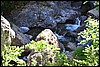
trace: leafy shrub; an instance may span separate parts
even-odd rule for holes
[[[17,64],[18,62],[18,66],[22,66],[25,65],[25,62],[17,57],[20,56],[20,55],[23,50],[23,49],[20,48],[19,50],[19,47],[13,46],[8,45],[8,46],[5,44],[4,43],[3,47],[4,45],[3,50],[1,53],[2,59],[3,57],[2,65],[5,66],[13,66],[15,64],[10,64],[8,63],[12,60],[16,62]]]
[[[99,65],[99,20],[89,17],[88,18],[85,22],[86,22],[86,26],[87,26],[86,30],[85,30],[82,32],[78,34],[81,35],[85,36],[86,40],[87,41],[84,41],[85,44],[88,40],[92,39],[92,41],[93,41],[91,46],[86,47],[85,50],[83,50],[85,57],[86,55],[86,60],[78,60],[74,59],[75,61],[76,62],[77,62],[83,66],[95,66]],[[83,42],[80,42],[80,44],[83,44]]]
[[[43,66],[48,65],[50,63],[51,64],[50,60],[49,62],[50,57],[49,56],[53,57],[51,56],[53,56],[53,52],[54,54],[55,52],[60,50],[58,47],[57,49],[55,45],[49,45],[48,42],[44,41],[45,40],[38,41],[36,42],[32,40],[29,44],[25,45],[25,48],[30,48],[28,49],[36,50],[34,51],[41,54],[37,57],[36,58],[36,59],[33,58],[31,63],[33,64],[30,66],[37,66],[35,65]],[[21,54],[24,50],[24,46],[20,47],[16,46],[12,46],[4,44],[3,47],[4,50],[2,51],[2,55],[1,55],[4,60],[2,61],[2,65],[5,66],[12,66],[15,64],[9,64],[9,62],[13,60],[14,61],[17,63],[17,66],[25,66],[26,64],[24,60],[23,62],[23,60],[18,58],[18,56],[21,56]],[[39,63],[37,59],[37,58],[41,60],[43,62]]]
[[[49,64],[49,59],[51,58],[51,60],[53,59],[51,57],[53,57],[56,51],[57,51],[61,50],[54,45],[49,45],[48,42],[47,42],[43,40],[38,41],[36,42],[32,40],[29,44],[25,46],[27,48],[35,50],[33,51],[36,52],[40,55],[36,57],[37,56],[33,56],[35,57],[33,58],[31,64],[32,62],[32,66],[38,65],[39,66],[44,66]],[[38,59],[42,61],[38,62]],[[33,54],[35,55],[37,54]],[[53,61],[51,61],[51,62],[52,62]]]
[[[92,39],[92,41],[93,41],[91,46],[84,47],[86,48],[84,50],[82,47],[78,48],[74,51],[73,56],[74,57],[71,61],[70,59],[69,62],[65,63],[66,65],[71,66],[98,66],[99,64],[99,20],[89,17],[88,18],[85,22],[86,22],[86,26],[87,26],[86,30],[84,30],[84,31],[79,33],[79,35],[81,35],[85,37],[87,39],[79,43],[81,44],[85,44],[88,40]]]

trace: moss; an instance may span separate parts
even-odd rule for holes
[[[11,29],[13,24],[11,21],[10,24]]]
[[[82,60],[86,58],[86,55],[85,57],[83,50],[85,49],[82,47],[78,47],[80,48],[76,48],[73,54],[73,56],[75,59],[79,59]]]

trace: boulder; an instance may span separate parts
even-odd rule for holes
[[[39,33],[35,40],[37,41],[41,40],[45,40],[46,41],[51,45],[57,45],[55,46],[61,48],[61,50],[65,50],[64,45],[58,41],[58,37],[49,29],[47,29],[43,30],[40,34]]]
[[[13,38],[11,45],[18,46],[20,46],[28,44],[30,41],[30,37],[29,37],[25,34],[24,34],[20,31],[19,27],[18,27],[14,24],[12,24],[12,28],[15,32],[16,34],[14,35],[16,35],[14,40]]]
[[[28,39],[32,39],[33,36],[32,35],[24,34]]]
[[[40,27],[31,27],[33,28],[29,28],[31,29],[25,33],[25,35],[28,34],[28,35],[32,35],[32,39],[30,40],[35,40],[37,36],[40,32],[44,30],[44,28]]]
[[[51,45],[56,45],[56,47],[59,47],[58,39],[50,29],[46,29],[44,30],[39,34],[38,35],[35,40],[37,41],[41,40],[45,40],[46,41]]]
[[[5,45],[3,44],[8,45],[12,44],[11,43],[12,38],[15,38],[15,33],[10,26],[10,24],[8,20],[6,20],[2,15],[1,18],[1,45]]]
[[[71,42],[69,42],[65,47],[66,50],[71,51],[75,50],[76,48],[76,44]]]
[[[80,9],[79,9],[82,15],[86,15],[88,11],[94,8],[94,4],[90,1],[86,2],[84,5],[83,3]]]
[[[95,7],[94,9],[88,11],[87,13],[88,15],[93,17],[99,19],[99,9],[98,11]]]
[[[65,51],[65,49],[64,45],[60,42],[59,43],[60,48],[61,46],[61,51]]]
[[[56,29],[55,27],[55,32],[53,32],[63,36],[66,34],[66,28],[65,24],[61,24],[63,23],[59,24],[58,22]]]
[[[87,18],[88,17],[83,15],[79,17],[80,21],[81,21],[80,24],[80,25],[84,25],[86,23],[84,22]]]
[[[81,7],[82,3],[82,1],[71,1],[71,7],[74,9],[79,9]]]
[[[77,38],[78,34],[76,32],[68,31],[66,34],[66,36]]]
[[[11,19],[9,19],[15,23],[13,24],[15,24],[19,27],[41,27],[48,28],[52,29],[56,27],[57,23],[66,23],[64,22],[68,19],[72,19],[80,15],[80,12],[76,10],[71,9],[67,9],[71,7],[71,5],[70,1],[66,2],[68,1],[44,1],[46,2],[42,1],[44,2],[31,1],[22,8],[24,9],[19,10],[15,10],[11,12]]]

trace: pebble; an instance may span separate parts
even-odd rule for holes
[[[29,28],[27,27],[20,27],[20,31],[23,33],[27,32],[28,30],[29,32]]]

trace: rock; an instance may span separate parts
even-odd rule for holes
[[[65,49],[64,45],[60,42],[59,41],[59,45],[61,49],[61,51],[65,51]]]
[[[80,12],[75,10],[67,9],[71,7],[70,2],[69,0],[69,2],[65,1],[47,1],[43,2],[31,1],[23,7],[24,8],[18,11],[17,10],[13,11],[12,10],[11,17],[13,19],[9,19],[15,23],[13,24],[15,24],[19,27],[41,27],[48,28],[52,29],[56,27],[57,23],[63,23],[67,20],[65,19],[72,19],[80,15]]]
[[[75,20],[71,19],[67,19],[65,23],[66,24],[75,24]]]
[[[57,23],[53,20],[55,19],[51,17],[47,17],[43,22],[40,22],[44,24],[38,26],[40,26],[41,27],[53,29],[55,26],[56,28]]]
[[[59,42],[57,37],[50,29],[46,29],[44,30],[39,34],[38,35],[35,40],[37,41],[41,40],[45,40],[46,41],[51,45],[57,45],[55,46],[61,49],[62,50],[60,51],[65,50],[64,45]]]
[[[67,36],[77,38],[78,34],[75,32],[68,31],[65,36]]]
[[[54,32],[55,32],[59,35],[60,35],[64,36],[66,33],[66,28],[65,24],[60,23],[62,24],[58,23],[56,28]]]
[[[72,51],[76,49],[76,44],[71,42],[69,42],[65,47],[65,49],[69,50],[67,51]]]
[[[32,39],[33,36],[32,35],[24,34],[28,39]]]
[[[24,34],[32,35],[32,36],[31,40],[35,40],[38,34],[44,30],[44,28],[42,27],[34,27],[30,28],[30,30]]]
[[[27,57],[27,65],[30,66],[32,62],[32,60],[36,60],[37,62],[36,66],[37,64],[38,66],[43,65],[41,66],[45,65],[46,61],[51,61],[49,62],[54,63],[55,62],[54,55],[52,55],[56,53],[55,52],[51,52],[49,53],[48,51],[48,54],[46,50],[48,50],[47,47],[45,51],[44,49],[42,52],[36,52],[32,50],[31,52]],[[62,51],[64,51],[66,50],[63,50],[64,48],[63,44],[61,43],[59,43],[61,48],[63,46]]]
[[[3,45],[11,45],[11,42],[12,38],[15,38],[15,33],[10,26],[10,24],[8,20],[6,20],[2,15],[1,17],[1,46],[2,44],[1,48],[3,49]]]
[[[74,9],[79,9],[81,7],[82,3],[82,1],[71,1],[71,7]]]
[[[23,33],[27,32],[29,29],[28,27],[20,27],[20,31]]]
[[[42,62],[46,60],[41,60],[45,57],[42,58],[42,53],[38,52],[34,52],[33,49],[30,54],[27,56],[27,60],[26,65],[28,66],[32,66],[32,60],[38,61],[37,62],[36,66],[38,64],[39,64],[43,63],[42,64],[44,63]]]
[[[88,15],[93,17],[99,19],[99,10],[96,10],[96,8],[93,9],[87,12]]]
[[[80,16],[80,12],[70,9],[65,9],[67,10],[63,10],[67,13],[60,13],[63,15],[56,17],[55,18],[56,22],[59,23],[66,23],[66,20],[73,19],[77,17],[78,16]],[[61,10],[61,12],[62,12],[62,11]]]
[[[50,45],[56,45],[56,47],[59,47],[58,39],[50,29],[46,29],[44,30],[39,34],[38,35],[35,40],[37,41],[42,40],[48,41]]]
[[[26,65],[29,66],[31,66],[31,62],[32,58],[31,57],[34,53],[33,49],[31,52],[27,57],[27,61]]]
[[[83,3],[80,9],[80,11],[82,15],[86,15],[88,11],[94,8],[94,4],[91,2],[90,1],[86,2],[84,5]]]
[[[11,45],[20,46],[28,44],[30,42],[30,38],[25,36],[23,33],[21,33],[19,28],[14,24],[12,24],[12,29],[15,31],[16,35],[14,40],[13,38]]]
[[[72,60],[73,58],[73,51],[69,52],[69,51],[64,52],[66,53],[68,59]]]
[[[79,18],[81,22],[80,21],[80,25],[84,25],[86,23],[84,22],[87,18],[87,16],[83,16],[85,15],[79,17]]]

